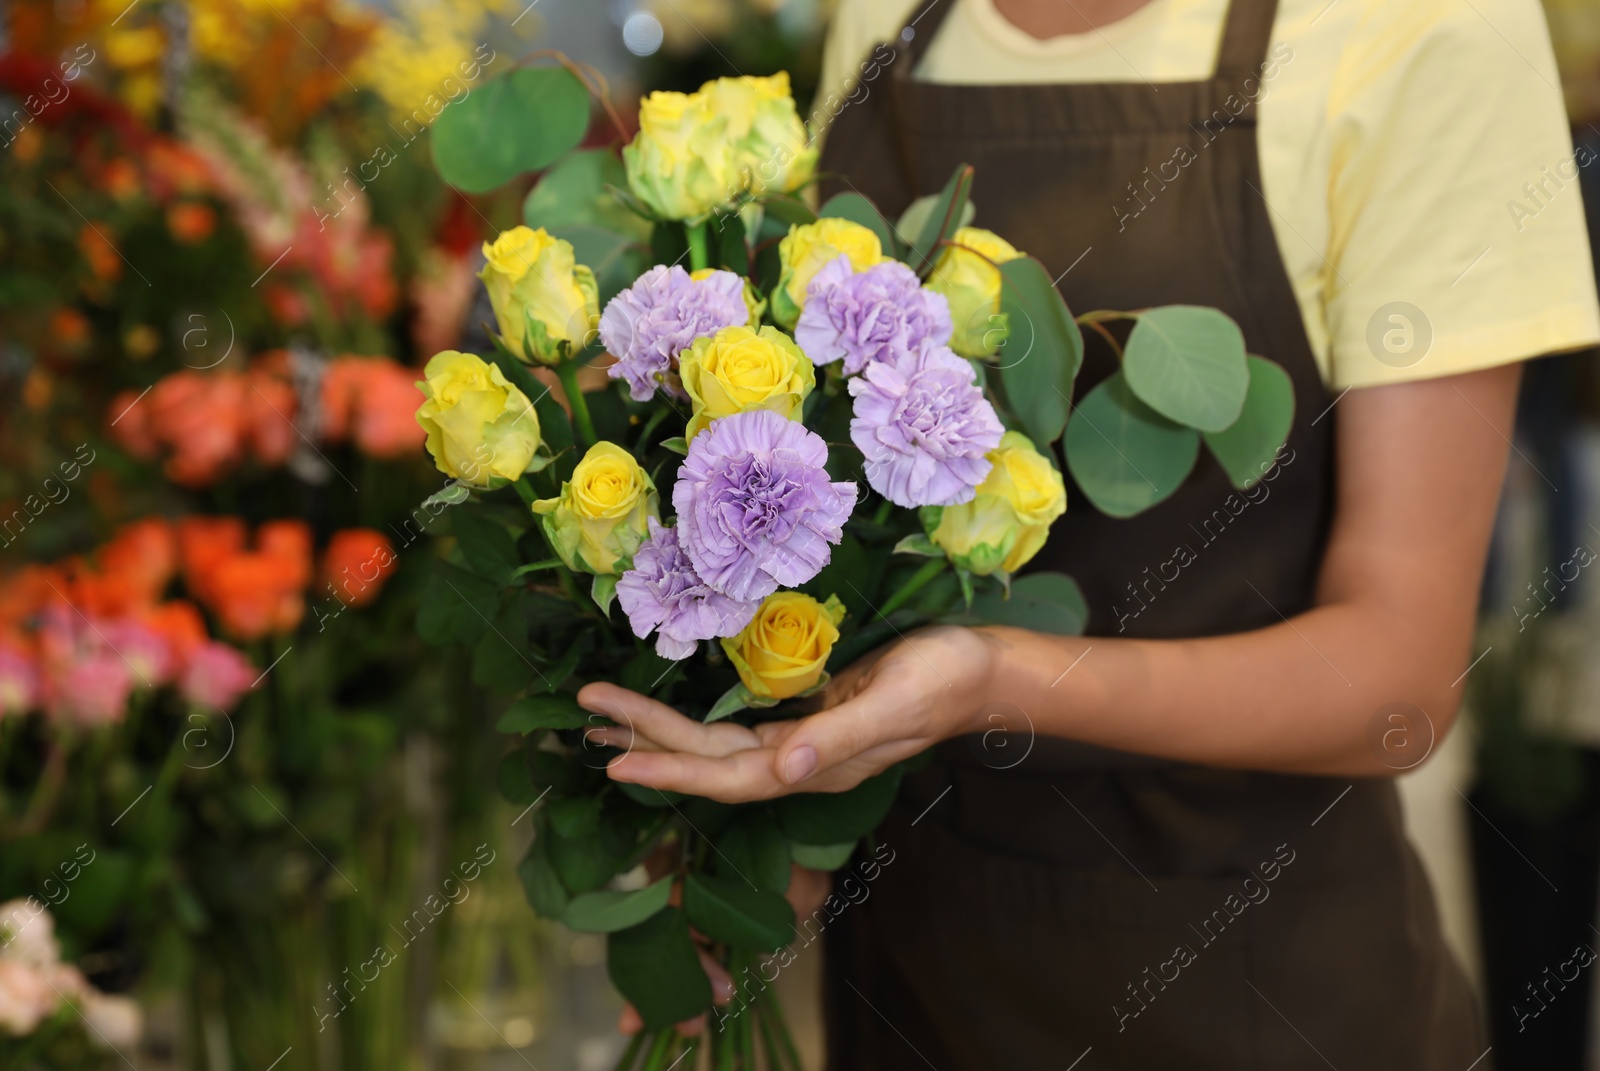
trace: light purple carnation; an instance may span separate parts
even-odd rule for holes
[[[608,370],[610,378],[627,380],[631,397],[638,402],[651,398],[662,378],[675,369],[678,354],[700,337],[714,334],[725,327],[746,324],[749,319],[741,276],[720,270],[697,282],[680,266],[657,265],[641,275],[631,287],[619,293],[606,305],[598,331],[606,350],[618,359]]]
[[[771,410],[753,410],[720,417],[692,440],[672,494],[678,518],[679,537],[695,569],[709,586],[737,600],[760,600],[781,587],[795,587],[813,578],[828,562],[855,502],[855,483],[831,482],[825,468],[827,448],[821,437]]]
[[[1004,429],[975,381],[972,365],[942,345],[926,342],[894,363],[873,363],[847,384],[855,401],[850,437],[864,455],[867,483],[891,502],[903,507],[946,506],[967,502],[992,467],[984,455],[998,445]]]
[[[953,331],[948,301],[942,294],[923,288],[915,272],[899,261],[886,261],[857,274],[844,254],[819,270],[808,286],[807,298],[793,336],[805,353],[819,366],[843,358],[845,374],[854,375],[873,362],[892,362],[929,340],[940,345],[948,345]]]
[[[638,638],[646,638],[653,629],[657,631],[655,650],[663,658],[678,661],[694,654],[698,641],[735,635],[748,624],[759,607],[759,600],[741,601],[715,591],[700,578],[680,544],[677,529],[665,527],[651,517],[648,538],[636,550],[632,567],[617,580],[616,597]]]

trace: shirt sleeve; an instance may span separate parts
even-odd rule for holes
[[[1578,179],[1581,168],[1600,163],[1592,149],[1574,152],[1546,25],[1537,0],[1370,0],[1344,49],[1329,94],[1329,235],[1322,283],[1328,331],[1330,378],[1335,390],[1460,373],[1600,343],[1600,313]]]

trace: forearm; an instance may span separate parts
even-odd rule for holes
[[[1007,628],[982,628],[993,666],[981,690],[983,703],[1009,703],[1026,713],[1036,733],[1177,760],[1224,767],[1359,776],[1392,774],[1428,750],[1429,727],[1435,740],[1449,728],[1460,700],[1468,630],[1418,643],[1403,619],[1385,627],[1381,608],[1334,603],[1256,631],[1219,637],[1182,640],[1059,637]],[[1389,736],[1386,747],[1369,743],[1369,728],[1382,709],[1394,703],[1410,704],[1427,714],[1427,724],[1405,726],[1408,737]],[[1377,736],[1398,724],[1386,721]]]

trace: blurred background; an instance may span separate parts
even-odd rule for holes
[[[336,0],[8,0],[0,33],[0,924],[28,937],[0,943],[0,1067],[211,1070],[608,1068],[620,1052],[602,939],[542,925],[527,908],[518,871],[532,824],[516,785],[496,785],[503,744],[479,681],[494,668],[418,639],[432,544],[451,501],[418,447],[416,369],[432,353],[481,341],[480,241],[519,221],[529,184],[470,199],[441,184],[430,163],[429,125],[446,106],[526,55],[555,49],[594,69],[626,131],[642,87],[690,89],[717,75],[790,70],[803,115],[815,90],[828,0],[561,0],[361,4]],[[1409,820],[1440,897],[1448,933],[1485,999],[1499,1068],[1600,1069],[1600,992],[1589,969],[1553,985],[1548,972],[1600,951],[1600,585],[1589,566],[1600,557],[1600,385],[1590,353],[1530,365],[1493,560],[1485,578],[1481,659],[1466,681],[1470,715],[1403,784]],[[1551,0],[1547,7],[1582,167],[1558,195],[1584,198],[1594,231],[1600,198],[1600,2]],[[817,1066],[815,949],[781,977],[809,1061]]]

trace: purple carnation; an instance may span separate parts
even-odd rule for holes
[[[847,384],[855,402],[850,437],[866,458],[865,471],[869,485],[893,503],[908,508],[969,502],[992,466],[984,455],[998,445],[1004,429],[975,381],[972,365],[945,347],[928,341],[893,363],[873,363]]]
[[[627,380],[631,397],[638,402],[651,398],[661,378],[674,370],[678,354],[700,337],[713,334],[725,327],[746,324],[750,317],[744,298],[744,284],[740,275],[720,270],[697,282],[680,266],[657,265],[641,275],[631,287],[619,293],[606,305],[598,331],[606,350],[618,359],[607,371],[610,378]]]
[[[817,366],[843,358],[845,374],[854,375],[873,362],[892,362],[905,353],[917,349],[925,339],[944,346],[951,340],[952,326],[948,302],[942,294],[923,288],[916,274],[902,262],[889,260],[855,274],[847,257],[842,255],[818,271],[809,284],[806,301],[794,333],[795,340]]]
[[[700,578],[680,544],[677,529],[665,527],[651,517],[648,538],[636,550],[632,567],[617,580],[616,596],[636,636],[642,639],[657,630],[656,651],[663,658],[679,661],[693,654],[699,640],[735,635],[747,625],[759,607],[759,600],[741,601],[715,591]]]
[[[843,524],[854,506],[856,486],[850,482],[831,482],[825,468],[827,449],[823,439],[801,425],[769,410],[750,410],[719,418],[692,440],[672,494],[681,540],[696,571],[709,586],[737,600],[759,600],[782,587],[795,587],[813,578],[830,561],[830,544],[840,543]]]

